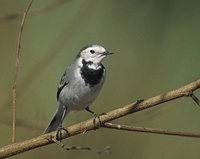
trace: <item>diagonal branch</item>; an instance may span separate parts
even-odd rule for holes
[[[174,90],[145,100],[141,102],[135,102],[133,103],[109,112],[105,115],[100,116],[102,124],[103,123],[104,123],[127,115],[136,112],[155,106],[168,101],[187,96],[189,93],[194,91],[199,88],[200,88],[200,79]],[[35,148],[47,145],[53,143],[52,138],[56,136],[56,132],[52,132],[52,133],[47,134],[28,140],[21,142],[8,145],[4,147],[0,148],[0,158],[3,158],[15,155]],[[83,133],[84,132],[89,131],[94,129],[93,120],[94,119],[89,119],[89,120],[73,125],[67,128],[68,132],[62,131],[63,137],[63,139],[66,138]],[[99,123],[98,119],[95,125],[95,128],[98,128]],[[68,134],[69,132],[70,136]]]
[[[177,131],[173,131],[165,129],[148,128],[144,127],[132,126],[124,125],[109,123],[104,123],[103,127],[108,128],[120,130],[130,131],[139,132],[152,133],[156,134],[171,135],[180,136],[191,137],[200,138],[200,134],[185,132]]]
[[[12,111],[13,116],[12,131],[12,143],[15,143],[16,141],[16,92],[17,78],[18,74],[19,62],[20,51],[21,45],[21,38],[24,25],[27,14],[32,4],[33,0],[30,0],[28,5],[25,11],[24,12],[24,13],[21,24],[19,33],[17,46],[16,57],[15,71],[14,76],[13,94],[13,106],[12,104],[13,112]]]

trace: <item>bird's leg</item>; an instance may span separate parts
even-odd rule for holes
[[[66,131],[67,134],[69,135],[69,134],[68,130],[63,127],[62,126],[63,121],[66,115],[67,107],[65,106],[63,106],[63,110],[64,108],[61,120],[59,125],[57,129],[56,137],[60,142],[62,138],[62,130]]]
[[[99,126],[103,124],[102,123],[100,119],[101,114],[102,115],[105,115],[106,113],[97,114],[91,110],[90,109],[88,106],[85,110],[93,114],[94,116],[94,118],[93,123],[95,128],[95,122],[97,117],[99,121]]]

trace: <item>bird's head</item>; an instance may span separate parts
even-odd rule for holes
[[[108,51],[103,47],[99,45],[93,44],[94,45],[89,45],[82,48],[79,53],[78,56],[78,58],[82,58],[83,59],[87,62],[91,62],[95,64],[97,64],[101,63],[104,58],[108,55],[112,54],[114,54]]]

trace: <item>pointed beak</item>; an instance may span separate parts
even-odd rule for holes
[[[101,54],[105,55],[110,55],[115,53],[112,52],[106,51]]]

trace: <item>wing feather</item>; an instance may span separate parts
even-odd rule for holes
[[[57,102],[59,98],[59,96],[62,90],[69,82],[68,78],[67,77],[67,71],[65,71],[60,81],[59,85],[57,89]]]

